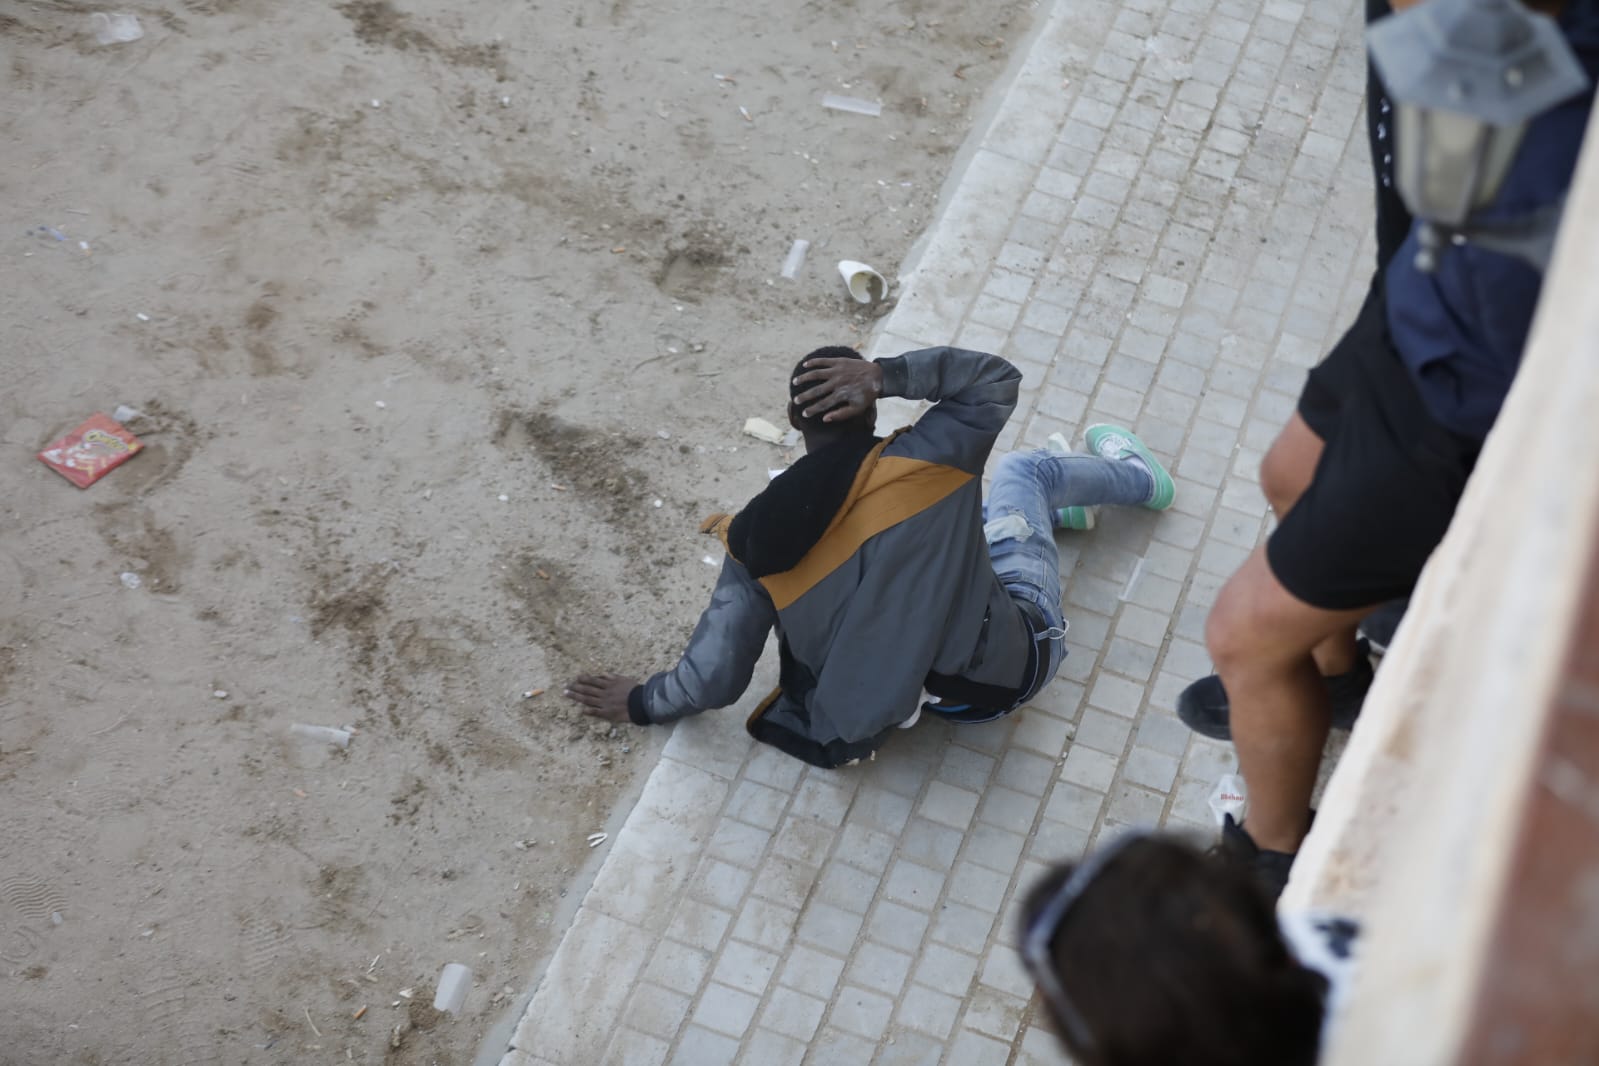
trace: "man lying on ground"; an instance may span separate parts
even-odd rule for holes
[[[1115,426],[1092,426],[1085,435],[1091,455],[1071,454],[1057,434],[1049,449],[1005,454],[996,464],[989,501],[982,500],[981,479],[990,451],[1016,404],[1020,372],[1000,357],[942,346],[868,363],[850,348],[821,348],[800,361],[789,381],[789,421],[803,436],[807,453],[734,516],[715,515],[701,528],[720,537],[728,551],[716,588],[678,665],[641,683],[611,674],[580,675],[565,690],[593,716],[641,725],[662,724],[734,702],[745,692],[771,629],[777,627],[781,660],[779,687],[750,716],[752,736],[816,766],[836,767],[873,754],[896,727],[914,722],[923,690],[935,697],[921,708],[959,723],[989,722],[1022,706],[1050,681],[1064,657],[1061,579],[1053,528],[1090,529],[1099,504],[1139,505],[1163,511],[1176,494],[1171,477],[1136,436]],[[882,395],[935,401],[914,426],[882,438],[875,436],[876,399]]]

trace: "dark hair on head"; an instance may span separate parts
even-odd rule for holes
[[[790,375],[789,396],[793,419],[802,431],[826,433],[835,433],[858,428],[872,429],[875,425],[875,413],[870,411],[851,419],[829,423],[822,421],[825,413],[807,418],[794,402],[796,396],[814,386],[814,381],[796,387],[794,380],[806,371],[805,364],[812,359],[827,358],[860,360],[864,358],[856,349],[843,346],[827,346],[813,350],[798,361]]]
[[[1075,1059],[1084,1066],[1311,1066],[1318,1056],[1326,981],[1294,959],[1279,930],[1271,903],[1245,870],[1208,856],[1183,840],[1153,836],[1133,841],[1104,868],[1069,909],[1050,943],[1050,957],[1064,992],[1090,1033],[1094,1046],[1083,1048],[1062,1037]],[[1021,912],[1024,930],[1072,874],[1073,865],[1057,867],[1032,889]],[[1056,1017],[1057,1033],[1069,1031]]]

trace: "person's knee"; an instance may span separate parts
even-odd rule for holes
[[[1025,452],[1013,451],[1000,456],[995,465],[993,477],[997,479],[1003,477],[1031,476],[1033,467]]]
[[[1253,627],[1247,591],[1243,586],[1245,580],[1241,571],[1223,586],[1206,619],[1205,636],[1207,650],[1218,672],[1224,675],[1231,673],[1239,665],[1248,661],[1250,648],[1257,645],[1251,638]]]

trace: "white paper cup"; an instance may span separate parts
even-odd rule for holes
[[[838,268],[852,298],[858,303],[868,304],[880,301],[887,295],[888,285],[885,278],[869,265],[856,261],[846,260],[838,262]]]

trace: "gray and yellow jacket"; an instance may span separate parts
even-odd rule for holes
[[[914,426],[880,440],[864,431],[802,457],[735,516],[713,515],[701,530],[719,536],[728,550],[717,585],[678,665],[635,688],[628,699],[631,718],[639,724],[664,723],[736,701],[747,688],[771,627],[779,629],[781,659],[779,687],[749,717],[751,735],[811,764],[833,768],[872,753],[894,727],[914,713],[922,690],[992,706],[1010,706],[1031,669],[1036,645],[1027,621],[994,574],[983,532],[981,473],[996,439],[1016,404],[1020,373],[997,356],[944,347],[881,360],[885,395],[936,401]]]

